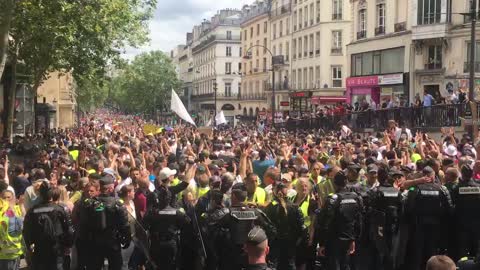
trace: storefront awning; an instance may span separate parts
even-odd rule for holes
[[[342,102],[346,102],[346,97],[334,96],[314,96],[313,98],[312,96],[311,103],[312,105],[327,104],[337,103]]]

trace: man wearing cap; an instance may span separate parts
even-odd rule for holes
[[[377,169],[379,185],[368,192],[369,208],[367,214],[369,229],[371,237],[373,253],[371,257],[370,263],[366,269],[376,268],[389,270],[390,269],[395,269],[394,264],[393,241],[398,232],[399,226],[399,220],[402,213],[402,199],[400,190],[394,187],[394,180],[396,176],[403,176],[403,173],[397,170],[393,170],[389,172],[387,167],[384,165]]]
[[[378,179],[377,181],[378,166],[375,164],[371,164],[367,166],[367,173],[365,185],[366,185],[367,189],[372,189],[378,186],[379,184]]]
[[[478,228],[480,227],[480,182],[473,180],[473,169],[468,165],[463,165],[461,169],[461,180],[453,190],[452,197],[455,207],[455,219],[457,226],[456,231],[457,247],[459,258],[466,257],[473,257],[478,262],[480,262],[480,250],[479,246],[480,242],[480,233]]]
[[[446,188],[433,182],[420,184],[409,189],[406,200],[406,215],[411,218],[410,222],[414,225],[413,240],[412,242],[414,249],[408,249],[411,253],[409,257],[409,269],[416,270],[425,269],[425,263],[427,259],[436,254],[439,254],[447,248],[447,239],[444,235],[445,230],[448,229],[447,222],[451,216],[451,212],[453,207],[450,195]],[[435,177],[435,172],[430,166],[426,166],[422,171],[423,175],[433,180]]]
[[[227,270],[231,269],[236,270],[241,269],[246,266],[247,262],[243,247],[246,242],[249,231],[256,225],[262,227],[272,239],[276,234],[276,229],[266,215],[260,209],[247,207],[245,203],[247,195],[247,189],[243,183],[239,183],[232,186],[231,197],[232,208],[223,208],[210,218],[209,225],[211,228],[227,232],[223,237],[214,241],[222,243],[217,249],[223,250],[223,254],[218,254],[218,270]]]
[[[248,256],[248,264],[245,270],[273,270],[267,266],[267,255],[269,255],[270,250],[267,236],[265,232],[261,227],[255,226],[249,232],[247,237],[247,241],[245,245],[245,249]]]
[[[155,199],[156,201],[155,194],[160,187],[166,187],[171,194],[170,199],[170,205],[175,208],[176,204],[176,200],[175,195],[186,189],[189,185],[187,181],[190,181],[187,178],[193,177],[194,172],[193,171],[197,168],[193,166],[187,169],[187,173],[188,172],[180,183],[174,186],[171,184],[174,179],[175,175],[177,174],[177,170],[171,169],[168,167],[161,169],[158,175],[157,181],[155,183],[156,190],[147,196],[147,204],[149,208],[152,204]]]
[[[130,228],[128,222],[128,213],[123,203],[114,197],[114,179],[111,175],[105,174],[100,180],[100,195],[95,198],[88,198],[81,204],[79,225],[82,229],[78,236],[82,241],[86,241],[90,243],[89,258],[87,265],[87,269],[100,269],[104,263],[105,258],[107,258],[110,269],[120,269],[123,263],[121,252],[121,248],[126,248],[130,245],[131,239]]]
[[[317,222],[315,230],[315,240],[319,243],[318,256],[327,257],[327,265],[326,269],[349,269],[349,256],[355,252],[356,242],[360,236],[359,234],[362,230],[362,219],[363,203],[361,197],[347,189],[346,190],[347,178],[344,172],[340,171],[335,176],[333,180],[335,187],[336,194],[330,194],[327,199],[324,209],[317,212]]]
[[[273,200],[271,202],[265,209],[265,213],[272,222],[277,230],[277,237],[271,241],[272,250],[271,255],[274,267],[279,270],[288,270],[295,269],[295,256],[297,246],[301,240],[307,239],[307,229],[304,225],[304,218],[298,206],[291,203],[287,198],[288,189],[286,185],[281,182],[277,182],[274,188]]]

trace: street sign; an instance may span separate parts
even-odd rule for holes
[[[237,115],[234,117],[238,120],[242,119],[242,115]]]
[[[280,104],[280,106],[285,107],[289,107],[290,105],[289,101],[281,101]]]

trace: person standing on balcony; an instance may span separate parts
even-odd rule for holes
[[[428,93],[424,90],[423,106],[426,107],[424,113],[425,113],[424,118],[424,123],[422,123],[422,125],[426,125],[427,122],[428,124],[431,118],[431,106],[434,105],[435,100],[432,95]]]

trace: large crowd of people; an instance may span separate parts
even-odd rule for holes
[[[103,110],[85,117],[76,129],[53,130],[42,135],[44,143],[36,145],[31,152],[20,155],[6,149],[0,158],[0,270],[18,270],[22,259],[34,270],[79,269],[97,270],[106,268],[114,270],[129,269],[235,270],[239,269],[420,270],[480,269],[476,262],[480,259],[480,150],[475,138],[455,133],[453,129],[442,129],[442,140],[436,140],[421,132],[414,133],[390,120],[388,128],[373,135],[356,134],[346,126],[339,126],[338,130],[296,130],[276,129],[262,123],[212,130],[183,125],[145,130],[146,122],[138,117],[117,114]]]

